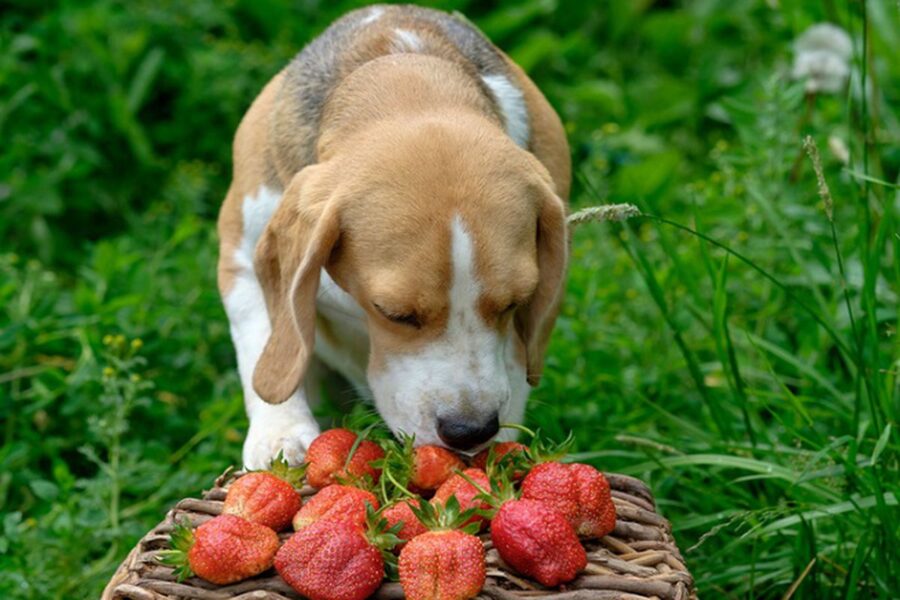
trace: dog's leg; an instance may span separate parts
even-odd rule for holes
[[[267,468],[272,458],[283,452],[285,458],[292,464],[299,464],[303,459],[306,449],[320,431],[311,413],[303,386],[284,402],[276,405],[264,402],[255,391],[252,384],[254,370],[272,331],[263,292],[254,269],[253,258],[257,241],[280,201],[280,194],[262,186],[254,195],[241,198],[229,194],[220,222],[220,290],[224,278],[231,283],[223,291],[223,299],[237,356],[238,367],[244,393],[245,408],[250,424],[243,448],[243,465],[249,469]],[[228,219],[240,222],[240,235],[221,235],[229,228]]]
[[[244,268],[239,271],[224,302],[230,323],[231,336],[236,349],[239,372],[243,387],[245,406],[250,425],[243,449],[243,461],[246,469],[266,469],[271,460],[281,452],[290,463],[299,464],[302,460],[306,449],[320,431],[308,405],[305,387],[315,386],[314,382],[307,382],[285,402],[275,405],[267,403],[258,396],[252,387],[253,372],[271,331],[263,292],[252,270]]]

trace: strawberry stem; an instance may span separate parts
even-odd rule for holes
[[[356,434],[357,436],[349,452],[344,464],[344,471],[348,468],[355,453],[361,443],[366,439],[368,435],[377,425],[377,423],[372,423],[361,432]]]
[[[383,475],[393,483],[396,488],[407,496],[411,498],[417,497],[416,495],[410,491],[407,487],[396,480],[391,470],[387,469],[381,471]],[[387,498],[387,492],[383,485],[382,486],[383,497]]]
[[[456,473],[464,479],[468,483],[477,489],[481,494],[489,496],[493,496],[490,491],[486,490],[462,471],[456,468]]]
[[[525,433],[534,438],[536,435],[535,431],[532,430],[523,425],[515,423],[504,423],[499,426],[504,429],[511,429],[520,431]]]
[[[411,478],[415,460],[414,443],[414,437],[401,433],[399,442],[395,440],[384,440],[380,443],[384,452],[384,457],[374,463],[375,467],[380,469],[382,474],[379,480],[379,489],[382,503],[387,504],[397,497],[416,497],[406,486]]]

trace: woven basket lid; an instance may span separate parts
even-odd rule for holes
[[[523,600],[533,598],[549,600],[697,600],[694,583],[674,540],[669,522],[657,513],[652,495],[644,483],[634,478],[616,474],[606,474],[617,511],[616,527],[609,536],[586,543],[588,566],[575,580],[557,589],[548,589],[516,573],[502,562],[486,534],[482,536],[486,548],[487,576],[484,588],[478,598],[496,600]],[[192,526],[197,526],[221,513],[228,485],[242,473],[226,471],[200,499],[192,498],[183,499],[166,515],[165,519],[142,538],[118,568],[102,595],[102,600],[296,600],[302,598],[272,570],[237,584],[218,586],[194,577],[178,583],[171,567],[160,565],[157,560],[158,552],[169,548],[169,536],[176,522],[188,521]],[[373,597],[377,600],[401,600],[404,594],[398,583],[384,583]],[[305,496],[313,495],[317,490],[305,486],[300,493]],[[285,539],[292,534],[287,532],[280,535]]]

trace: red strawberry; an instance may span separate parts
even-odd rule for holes
[[[349,479],[370,476],[375,483],[378,479],[381,472],[369,463],[383,458],[384,452],[376,443],[366,440],[359,442],[348,465],[348,458],[358,438],[357,434],[347,429],[331,429],[321,434],[311,443],[306,455],[307,469],[306,477],[309,484],[318,489],[336,483],[338,479]]]
[[[401,527],[396,535],[402,540],[404,544],[419,535],[429,530],[422,524],[414,513],[411,504],[415,503],[416,507],[421,508],[423,502],[420,498],[415,500],[402,500],[390,506],[384,510],[382,514],[383,518],[387,520],[389,526],[393,527],[399,524]]]
[[[271,528],[278,531],[286,527],[301,506],[302,498],[294,488],[294,484],[299,482],[303,473],[302,469],[290,468],[283,459],[279,458],[272,462],[271,472],[252,472],[239,477],[230,487],[224,502],[223,513],[235,515]]]
[[[466,600],[477,596],[484,585],[486,573],[484,547],[482,541],[471,533],[455,528],[469,517],[469,511],[460,512],[459,503],[452,496],[443,507],[436,508],[425,502],[416,509],[416,516],[432,530],[415,537],[402,549],[399,559],[399,577],[406,600]],[[477,530],[477,526],[473,524],[465,528]]]
[[[522,482],[522,498],[542,501],[554,507],[567,518],[578,535],[589,538],[599,538],[611,532],[615,526],[616,516],[615,506],[612,502],[609,485],[604,475],[592,466],[578,463],[566,464],[555,462],[547,462],[535,466]]]
[[[406,600],[465,600],[477,596],[482,589],[485,579],[485,559],[483,542],[476,536],[456,530],[427,532],[418,536],[408,543],[400,553],[399,568],[401,584]]]
[[[370,504],[374,509],[378,509],[379,503],[375,495],[368,491],[352,486],[333,484],[322,489],[306,502],[293,517],[293,527],[297,532],[315,522],[324,520],[349,522],[363,528],[366,522],[366,503]]]
[[[463,461],[452,452],[442,447],[430,445],[414,448],[413,466],[409,482],[410,489],[417,492],[434,491],[455,473],[457,469],[461,470],[465,468]]]
[[[563,515],[545,503],[534,500],[507,500],[497,512],[491,523],[491,540],[505,562],[519,572],[535,579],[546,587],[553,587],[572,580],[587,564],[586,553],[572,527]]]
[[[465,479],[464,475],[477,484],[485,491],[490,491],[491,486],[487,476],[481,469],[469,468],[460,473],[454,474],[439,487],[431,501],[434,504],[446,505],[451,496],[455,496],[462,510],[475,509],[490,509],[489,505],[485,502],[475,498],[482,492]],[[488,519],[475,515],[467,523],[477,522],[484,523]]]
[[[525,453],[529,450],[527,446],[518,442],[509,441],[497,442],[490,447],[478,453],[472,461],[472,466],[486,471],[488,467],[488,460],[489,454],[493,451],[494,462],[499,462],[501,458],[510,453]],[[525,476],[525,473],[517,470],[512,478],[518,480]]]
[[[379,587],[384,576],[384,563],[380,550],[368,540],[365,531],[356,525],[348,522],[324,520],[311,524],[292,536],[277,552],[274,563],[278,573],[293,589],[310,600],[362,600],[370,596]]]
[[[176,567],[175,573],[180,581],[195,574],[199,577],[215,584],[222,585],[233,583],[261,573],[271,567],[279,545],[278,535],[270,528],[230,514],[223,514],[206,522],[193,531],[185,525],[177,525],[171,536],[172,550],[161,551],[159,561]]]

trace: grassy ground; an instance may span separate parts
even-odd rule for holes
[[[567,300],[553,340],[545,380],[533,396],[527,419],[557,437],[574,429],[580,458],[648,480],[670,520],[705,598],[895,598],[900,572],[898,337],[900,122],[900,17],[893,1],[705,0],[699,2],[506,0],[494,3],[448,0],[437,5],[464,11],[530,72],[562,115],[569,131],[577,179],[572,205],[633,201],[648,215],[624,225],[584,225],[576,231]],[[174,499],[197,492],[228,464],[237,462],[245,422],[226,321],[214,287],[215,240],[212,223],[229,178],[230,135],[257,90],[312,36],[355,2],[94,0],[7,4],[0,16],[0,415],[0,598],[94,598],[117,563]],[[803,83],[790,81],[791,40],[820,20],[844,26],[854,41],[851,85],[838,94],[804,95]],[[817,144],[831,197],[820,197],[812,164],[800,145],[806,134]]]

